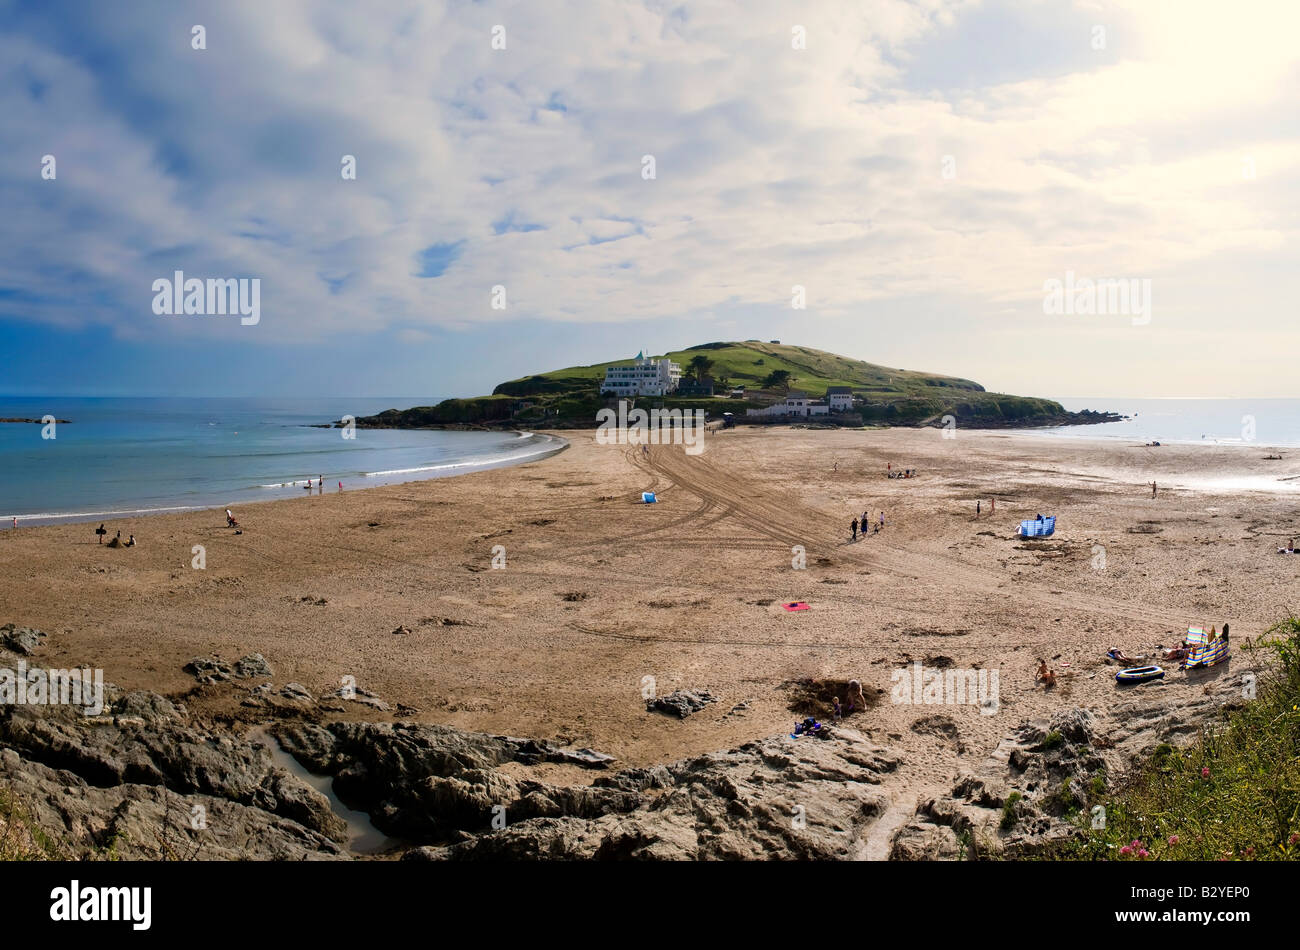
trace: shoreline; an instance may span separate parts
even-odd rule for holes
[[[217,508],[265,504],[269,502],[288,501],[297,496],[292,494],[281,497],[255,499],[231,503],[227,500],[210,504],[164,506],[149,508],[130,508],[90,512],[46,512],[30,514],[0,514],[0,531],[15,531],[13,519],[17,519],[19,528],[44,527],[112,519],[117,521],[212,510]],[[369,473],[358,476],[367,479],[393,475],[412,474],[417,471],[426,471],[431,474],[397,481],[380,480],[345,489],[343,491],[363,491],[394,485],[401,485],[468,474],[529,463],[547,458],[568,448],[570,443],[559,435],[523,429],[521,437],[535,436],[551,443],[549,447],[522,457],[480,462],[470,461],[453,462],[416,469]],[[305,494],[320,495],[325,493],[319,489],[308,492],[295,481],[278,485],[259,486],[268,490],[280,488],[297,488]],[[337,487],[330,492],[339,493]]]

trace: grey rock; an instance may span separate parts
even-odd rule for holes
[[[236,662],[234,669],[234,676],[241,678],[250,678],[269,677],[273,675],[271,667],[260,653],[255,653],[244,656]]]
[[[214,657],[194,657],[183,667],[183,671],[192,674],[200,684],[210,685],[230,680],[234,674],[233,668],[229,663]]]
[[[57,705],[0,707],[0,746],[5,747],[7,781],[28,791],[31,807],[46,817],[62,814],[63,787],[84,787],[83,804],[51,828],[65,827],[82,850],[103,846],[101,833],[119,808],[138,807],[140,815],[159,820],[164,805],[189,813],[193,805],[202,805],[207,814],[221,813],[250,834],[247,856],[304,855],[303,848],[331,855],[341,853],[337,845],[320,843],[344,840],[346,829],[323,795],[275,766],[265,748],[223,728],[190,720],[185,708],[149,692],[124,692],[106,686],[113,716],[87,718],[78,708]],[[136,856],[159,856],[159,831],[151,837],[145,833]],[[133,835],[143,834],[142,827],[133,827]]]
[[[712,703],[716,703],[719,699],[707,690],[677,690],[665,696],[652,698],[646,701],[647,711],[655,711],[675,715],[683,719]]]
[[[0,627],[0,645],[12,652],[26,656],[33,655],[41,645],[41,641],[47,638],[47,634],[39,630],[28,627],[19,627],[11,622]]]

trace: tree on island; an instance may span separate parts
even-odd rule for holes
[[[795,379],[788,370],[778,369],[769,374],[763,381],[763,388],[770,389],[780,389],[788,391],[792,383]]]
[[[706,377],[711,369],[715,365],[715,361],[703,355],[696,355],[689,362],[686,373],[689,377],[702,380]]]

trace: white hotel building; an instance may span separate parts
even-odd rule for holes
[[[681,377],[681,366],[666,358],[660,359],[647,358],[640,352],[631,366],[608,366],[601,388],[601,393],[611,393],[618,396],[661,396],[670,394],[676,389]]]

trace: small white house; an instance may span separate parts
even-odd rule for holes
[[[681,366],[667,359],[647,358],[640,352],[631,366],[612,366],[607,368],[606,375],[601,385],[601,392],[622,396],[665,396],[677,389],[681,376]]]
[[[831,412],[842,412],[851,410],[853,406],[853,395],[850,387],[829,387],[825,398]]]
[[[811,399],[806,393],[796,391],[788,393],[784,401],[762,408],[751,408],[747,410],[747,416],[790,417],[806,417],[829,414],[830,406],[824,401]]]

